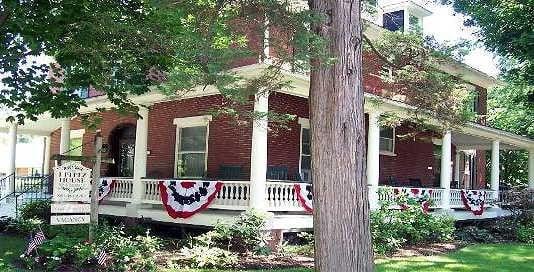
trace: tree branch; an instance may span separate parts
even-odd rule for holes
[[[392,62],[380,52],[376,48],[373,44],[371,40],[363,33],[362,32],[362,36],[365,42],[367,42],[367,43],[373,52],[383,61],[389,66],[394,68],[399,69],[402,67]]]

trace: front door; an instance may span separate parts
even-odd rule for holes
[[[135,139],[121,139],[119,143],[119,161],[118,168],[119,176],[124,177],[133,177],[134,165],[135,142]]]

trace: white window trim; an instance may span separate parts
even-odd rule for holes
[[[175,159],[173,167],[174,177],[177,178],[200,178],[198,177],[186,177],[188,176],[180,177],[178,175],[177,168],[177,164],[179,160],[180,156],[180,129],[182,128],[193,127],[206,126],[206,142],[205,147],[206,145],[205,156],[205,167],[204,172],[207,172],[208,156],[209,128],[209,124],[212,119],[212,115],[203,115],[201,116],[197,116],[180,118],[176,118],[173,120],[173,124],[176,125],[176,129],[175,154]],[[194,153],[193,151],[189,153]]]
[[[392,142],[393,140],[392,147],[392,151],[382,150],[381,151],[379,147],[379,153],[380,155],[391,156],[397,156],[396,152],[396,127],[392,127],[393,131],[393,137]],[[384,139],[388,139],[390,138],[386,138],[380,136],[380,133],[379,135],[379,139],[385,138]]]
[[[83,138],[83,137],[85,133],[85,129],[79,129],[77,130],[71,130],[70,133],[70,139],[77,138]]]
[[[300,177],[302,178],[303,177],[302,170],[302,158],[303,154],[302,150],[303,130],[306,129],[310,129],[310,124],[309,120],[310,119],[298,117],[298,122],[300,125],[301,126],[300,130],[299,147],[300,145],[299,164],[299,169],[298,169]],[[310,156],[311,158],[311,153]]]

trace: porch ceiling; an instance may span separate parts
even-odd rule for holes
[[[460,132],[452,132],[452,141],[455,146],[460,150],[492,150],[492,139],[467,134]],[[526,149],[520,146],[514,145],[504,139],[500,141],[500,150],[515,150]]]
[[[24,124],[18,126],[17,133],[20,134],[24,134],[45,136],[49,136],[51,132],[57,129],[61,126],[61,120],[57,119],[54,119],[47,115],[44,115],[39,117],[37,121],[32,121],[26,120]],[[6,122],[5,118],[0,118],[0,132],[8,132],[9,126],[8,122]]]

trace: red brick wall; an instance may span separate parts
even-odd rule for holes
[[[149,121],[149,132],[148,147],[150,151],[150,155],[148,156],[147,175],[154,177],[173,177],[174,173],[176,133],[176,127],[173,123],[174,118],[178,118],[202,115],[207,114],[207,111],[223,104],[222,96],[217,95],[205,97],[161,103],[152,106],[150,110]],[[251,136],[252,133],[251,124],[239,125],[227,118],[215,118],[210,122],[209,129],[208,154],[208,177],[215,178],[218,174],[220,164],[229,165],[242,165],[247,179],[250,165]]]
[[[299,171],[300,149],[300,133],[301,127],[298,123],[298,117],[305,118],[309,118],[308,99],[280,93],[275,93],[270,95],[269,100],[269,109],[278,113],[287,113],[297,116],[294,120],[286,124],[288,128],[275,129],[277,127],[272,125],[273,130],[269,133],[268,140],[268,166],[288,166],[290,177],[294,177]]]

